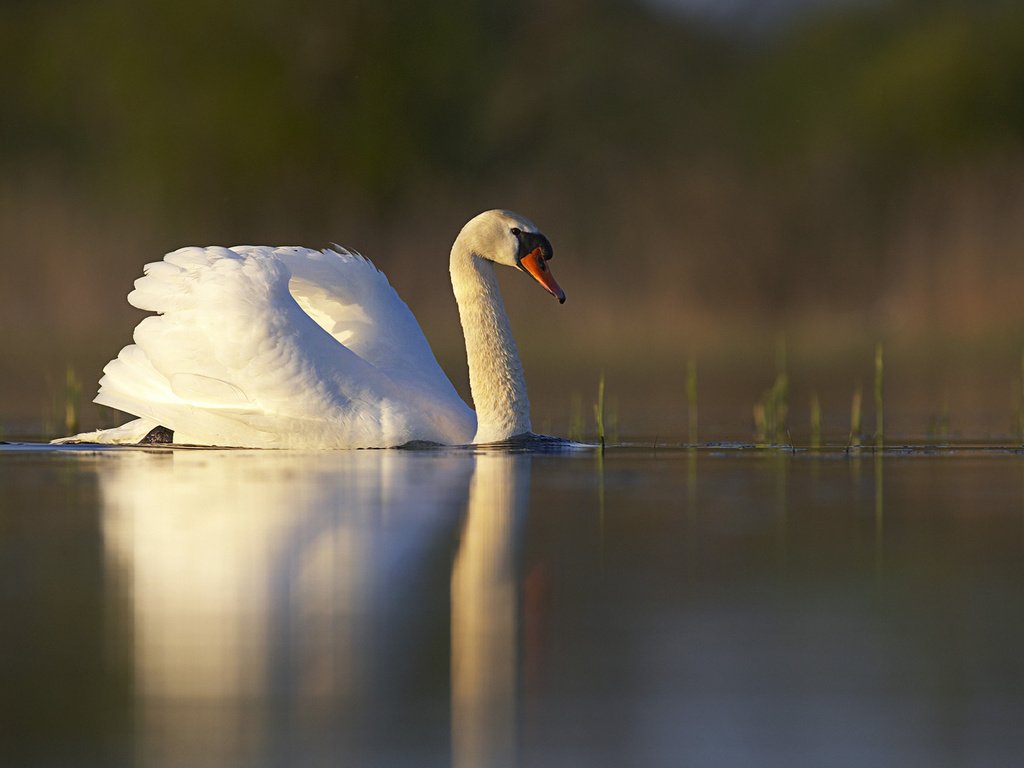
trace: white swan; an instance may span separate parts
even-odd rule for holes
[[[523,372],[492,265],[496,263],[526,271],[562,303],[566,297],[546,266],[553,253],[549,242],[528,219],[508,211],[492,210],[476,216],[463,227],[450,252],[450,273],[465,338],[475,413],[463,402],[437,362],[413,314],[384,277],[367,259],[344,249],[318,251],[294,247],[182,248],[147,266],[127,299],[133,306],[158,313],[140,321],[131,344],[105,367],[95,402],[133,414],[139,418],[117,428],[81,434],[55,442],[139,443],[158,427],[171,431],[178,444],[281,448],[362,448],[399,446],[416,440],[452,444],[493,442],[532,432]]]

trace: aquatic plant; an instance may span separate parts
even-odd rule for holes
[[[1016,389],[1017,408],[1016,411],[1017,431],[1018,441],[1024,446],[1024,351],[1022,351],[1020,364],[1021,376]]]
[[[578,442],[584,440],[584,422],[582,397],[579,392],[573,392],[570,399],[570,419],[568,429],[568,439]]]
[[[882,449],[884,442],[884,415],[883,392],[884,379],[883,358],[883,346],[881,342],[876,344],[875,355],[874,390],[875,415],[876,419],[875,438],[876,448]]]
[[[788,376],[786,368],[786,349],[784,337],[780,337],[776,354],[776,377],[771,388],[765,391],[753,409],[756,443],[761,446],[769,444],[779,444],[783,442],[788,432],[787,424],[788,412]]]
[[[688,410],[688,443],[696,446],[698,439],[697,363],[695,354],[691,352],[689,356],[687,366],[686,387]]]
[[[614,445],[619,442],[619,416],[618,399],[613,395],[609,395],[607,399],[606,411],[604,419],[606,428],[606,435],[608,442]]]
[[[950,417],[948,399],[945,399],[940,409],[939,413],[932,416],[929,421],[928,436],[929,441],[944,443],[948,441],[949,437],[949,429]]]
[[[69,434],[77,432],[79,425],[79,414],[81,395],[81,383],[73,366],[68,365],[65,378],[64,407],[64,426]]]
[[[604,421],[605,411],[605,375],[603,370],[599,378],[597,402],[594,405],[594,414],[598,438],[602,452],[605,450],[605,425]]]
[[[850,431],[848,439],[848,448],[859,448],[861,445],[862,423],[862,388],[859,384],[854,391],[851,402]]]
[[[816,450],[820,448],[821,442],[821,421],[822,417],[820,404],[818,396],[816,392],[812,392],[810,396],[810,445],[811,449]]]

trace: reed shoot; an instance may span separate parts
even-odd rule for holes
[[[79,431],[79,409],[81,394],[81,384],[73,367],[69,365],[66,371],[64,397],[64,428],[69,435]]]
[[[820,448],[821,442],[821,409],[819,399],[816,392],[812,392],[810,399],[810,446],[812,450],[816,450]]]
[[[686,386],[688,409],[688,443],[692,446],[697,444],[698,440],[697,362],[695,353],[691,353],[688,359],[687,370]]]
[[[857,448],[861,446],[862,422],[862,388],[858,385],[853,394],[851,404],[850,432],[848,442],[848,447]]]
[[[594,413],[598,437],[602,453],[605,448],[605,428],[604,419],[605,405],[604,401],[605,397],[605,375],[602,370],[599,380],[597,401],[594,405]]]
[[[876,345],[875,356],[874,396],[876,423],[875,434],[875,439],[876,447],[880,449],[884,446],[884,417],[883,394],[884,379],[883,358],[883,346],[881,342]]]
[[[606,411],[604,419],[605,423],[607,440],[613,445],[619,443],[619,416],[618,399],[611,395],[607,400]]]
[[[1018,399],[1017,416],[1017,427],[1018,439],[1021,444],[1024,444],[1024,351],[1022,351],[1021,360],[1021,377],[1019,383],[1017,394]]]
[[[928,435],[930,441],[943,443],[948,442],[950,417],[948,399],[943,404],[939,413],[930,419]]]
[[[755,404],[753,411],[756,437],[756,442],[760,445],[783,443],[788,433],[787,423],[788,411],[788,375],[786,369],[786,355],[785,338],[780,338],[776,354],[777,372],[772,387],[763,393],[759,402]]]
[[[571,397],[570,402],[570,421],[568,431],[568,438],[573,441],[579,442],[584,439],[584,423],[582,397],[579,392],[574,392]]]

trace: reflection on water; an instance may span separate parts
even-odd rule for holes
[[[460,767],[516,765],[516,731],[518,659],[518,593],[516,556],[522,534],[529,481],[529,457],[494,454],[479,456],[470,491],[468,514],[452,575],[451,594],[451,659],[453,764]]]
[[[449,755],[446,719],[451,718],[451,752],[455,766],[501,765],[515,756],[517,609],[514,555],[529,479],[529,457],[506,454],[377,452],[305,456],[301,466],[277,453],[232,457],[204,451],[178,451],[119,460],[101,476],[104,539],[115,577],[131,584],[136,698],[140,752],[146,763],[220,764],[263,756],[275,765],[327,758],[335,751],[360,765],[384,758],[411,765]],[[450,702],[446,700],[450,664]]]
[[[1024,457],[1008,452],[813,454],[727,450],[622,450],[545,454],[458,450],[301,453],[259,451],[23,449],[0,448],[0,764],[193,766],[818,765],[948,766],[1014,764],[1024,746]]]

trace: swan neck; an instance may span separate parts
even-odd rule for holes
[[[477,430],[474,443],[496,442],[531,431],[530,410],[522,367],[500,291],[492,262],[465,249],[456,241],[451,258],[451,278],[465,338],[471,392],[477,417]]]

